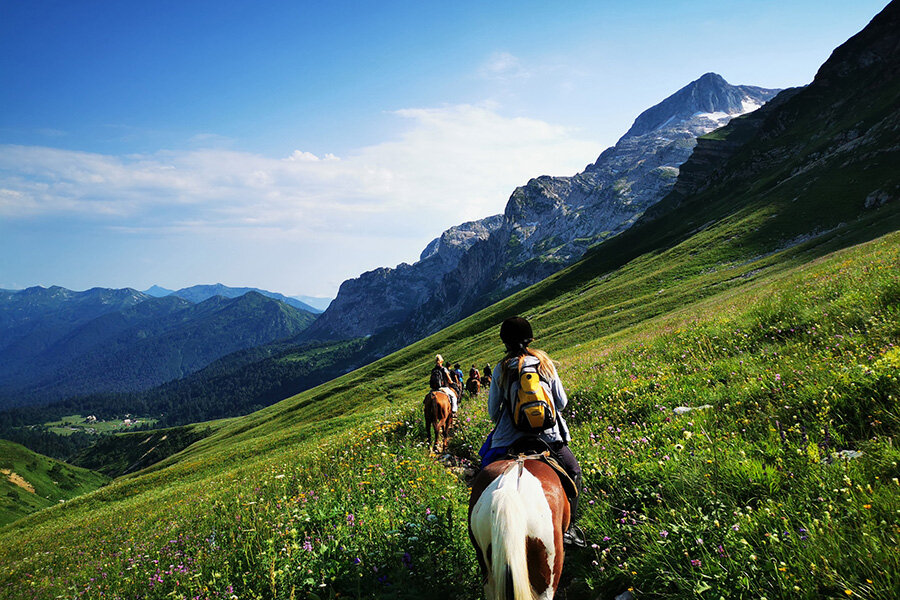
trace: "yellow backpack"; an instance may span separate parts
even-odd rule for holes
[[[519,380],[519,386],[514,399],[510,398],[511,402],[510,413],[513,424],[519,431],[531,434],[538,434],[545,430],[553,427],[556,422],[556,411],[553,399],[544,386],[536,367],[532,366],[522,367],[524,357],[520,357],[518,365]]]

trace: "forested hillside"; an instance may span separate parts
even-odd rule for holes
[[[309,326],[316,316],[253,292],[231,299],[216,296],[197,304],[172,296],[154,298],[133,290],[94,290],[74,292],[60,288],[31,288],[23,291],[0,293],[0,332],[4,333],[0,347],[0,407],[36,405],[74,396],[90,394],[140,391],[191,374],[229,353],[292,337]]]

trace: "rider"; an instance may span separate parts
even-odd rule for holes
[[[459,363],[454,364],[454,370],[457,376],[457,381],[462,385],[464,381],[464,376],[463,372]]]
[[[458,399],[453,379],[449,370],[443,366],[443,358],[439,353],[435,358],[435,365],[431,371],[430,384],[432,390],[439,390],[445,393],[450,398],[451,404],[451,411],[454,417],[458,410]]]
[[[483,369],[483,374],[481,380],[484,385],[488,385],[492,380],[492,368],[490,364],[486,363]]]
[[[565,420],[560,413],[567,405],[568,399],[552,360],[542,351],[528,347],[534,338],[531,324],[525,319],[518,316],[504,320],[500,329],[500,337],[506,348],[506,356],[493,369],[487,409],[495,426],[480,452],[483,466],[503,457],[510,446],[521,440],[525,442],[535,438],[534,434],[522,432],[514,426],[504,397],[511,392],[512,385],[519,371],[521,358],[521,367],[535,367],[542,379],[548,383],[556,409],[556,423],[535,436],[548,445],[555,456],[574,482],[579,491],[582,486],[582,475],[580,466],[567,444],[571,439]],[[566,543],[584,546],[583,532],[574,524],[578,513],[578,496],[570,498],[571,518],[570,526],[563,536]]]

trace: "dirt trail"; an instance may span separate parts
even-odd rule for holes
[[[34,487],[22,477],[14,472],[8,469],[0,469],[0,473],[8,476],[8,480],[12,483],[22,488],[31,493],[35,493]]]

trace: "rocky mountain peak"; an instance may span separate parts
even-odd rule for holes
[[[776,95],[781,90],[729,84],[721,75],[709,72],[685,86],[663,101],[640,114],[623,138],[645,135],[659,129],[675,126],[698,117],[705,117],[713,122],[710,128],[716,128],[732,117],[754,110]]]
[[[672,188],[680,167],[696,145],[696,137],[726,124],[732,117],[756,109],[779,91],[747,86],[732,86],[716,73],[707,73],[639,116],[628,133],[583,172],[571,177],[539,176],[513,191],[503,214],[450,228],[426,247],[417,263],[367,273],[343,283],[336,299],[306,333],[310,338],[331,339],[370,335],[403,325],[410,342],[525,286],[537,282],[581,257],[590,246],[624,230]]]

